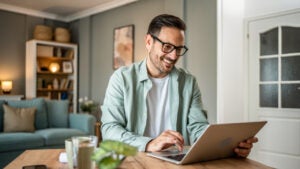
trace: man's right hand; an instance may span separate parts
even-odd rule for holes
[[[156,151],[160,151],[162,150],[170,147],[176,145],[179,151],[183,151],[184,141],[183,137],[179,132],[171,130],[167,130],[162,133],[156,138],[152,140],[148,143],[146,147],[146,151],[154,152]]]

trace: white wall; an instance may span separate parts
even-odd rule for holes
[[[240,121],[244,119],[244,98],[244,72],[243,68],[244,63],[243,56],[243,24],[244,4],[242,0],[217,0],[218,12],[218,17],[217,21],[218,37],[217,43],[218,47],[217,76],[218,80],[217,87],[217,113],[217,122],[235,122]]]
[[[245,2],[245,17],[247,18],[251,17],[255,17],[270,14],[295,9],[300,8],[300,1],[298,0],[244,0]]]
[[[218,63],[217,67],[218,81],[217,90],[218,88],[217,119],[218,122],[225,122],[242,121],[247,120],[247,85],[247,66],[246,57],[244,53],[245,50],[244,45],[245,38],[244,25],[244,20],[248,18],[253,18],[266,15],[300,8],[300,0],[218,0],[218,43]]]
[[[216,106],[217,92],[216,90],[217,86],[217,82],[216,75],[217,77],[216,66],[217,61],[216,48],[216,0],[188,0],[185,5],[186,9],[185,11],[185,15],[187,27],[186,35],[187,45],[189,49],[188,53],[181,59],[186,59],[186,69],[190,71],[196,78],[202,95],[203,107],[207,111],[208,119],[210,123],[216,123],[216,112],[217,104]]]

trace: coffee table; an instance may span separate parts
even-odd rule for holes
[[[239,158],[230,158],[224,159],[205,162],[191,164],[189,165],[178,165],[147,156],[146,153],[140,152],[135,156],[126,158],[119,167],[123,169],[127,168],[130,169],[154,169],[152,168],[159,169],[218,169],[216,168],[229,169],[241,168],[246,169],[270,169],[272,168],[257,162],[249,159]],[[60,163],[58,160],[60,153],[66,151],[63,149],[42,149],[40,150],[27,150],[5,167],[5,169],[20,169],[26,165],[32,165],[43,164],[47,165],[48,169],[68,169],[67,163]]]

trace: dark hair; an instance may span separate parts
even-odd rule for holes
[[[161,14],[152,19],[152,20],[149,25],[148,29],[147,34],[151,34],[156,35],[160,33],[162,27],[174,27],[184,31],[186,30],[186,26],[183,20],[178,17],[172,15],[166,14]]]

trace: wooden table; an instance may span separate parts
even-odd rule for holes
[[[247,169],[271,169],[270,167],[249,159],[237,158],[232,158],[217,160],[206,162],[196,163],[188,165],[177,165],[157,159],[147,156],[144,152],[140,152],[135,156],[126,158],[119,167],[121,169],[181,169],[219,169],[217,168],[228,169],[240,168]],[[44,164],[48,166],[48,169],[68,169],[67,164],[61,163],[58,161],[59,153],[66,151],[63,149],[44,149],[40,150],[28,150],[23,153],[8,165],[4,169],[21,169],[25,165]]]

